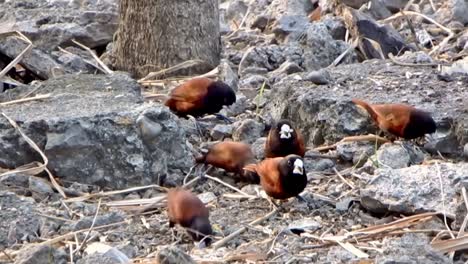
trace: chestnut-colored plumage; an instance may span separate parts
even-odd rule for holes
[[[169,99],[164,104],[179,116],[184,116],[191,115],[195,117],[201,116],[205,114],[213,114],[217,113],[222,109],[223,105],[232,105],[236,100],[236,96],[231,87],[221,81],[215,81],[205,77],[201,78],[194,78],[173,89],[169,95]]]
[[[212,234],[212,228],[209,221],[209,212],[201,200],[194,194],[187,190],[180,188],[169,189],[167,196],[169,226],[172,227],[176,224],[178,224],[185,228],[189,228],[188,232],[195,241],[199,241],[205,237]],[[212,241],[207,237],[204,241],[208,244]],[[198,231],[194,233],[192,230]]]
[[[210,148],[206,154],[195,159],[197,163],[209,164],[215,167],[223,169],[228,172],[232,172],[238,174],[244,182],[245,181],[255,183],[259,183],[259,179],[257,175],[244,170],[243,169],[245,165],[254,162],[254,155],[251,149],[250,145],[241,142],[226,141],[217,143],[210,147]]]
[[[361,100],[353,99],[352,101],[357,105],[364,108],[369,114],[373,120],[377,123],[378,127],[384,131],[405,139],[413,139],[421,137],[427,134],[434,133],[437,127],[435,122],[429,113],[428,113],[405,104],[369,104]]]
[[[310,22],[319,21],[321,18],[321,7],[319,6],[317,6],[313,11],[309,13],[308,17]]]
[[[305,147],[303,138],[300,132],[292,126],[291,122],[287,120],[279,120],[275,125],[271,127],[265,145],[265,157],[269,158],[278,157],[282,157],[286,156],[290,154],[295,154],[304,157],[306,149]]]
[[[289,155],[285,157],[269,158],[257,164],[249,164],[244,169],[249,171],[256,172],[260,178],[260,183],[266,194],[275,199],[286,199],[297,196],[301,192],[303,191],[307,184],[307,178],[302,159],[299,155]]]

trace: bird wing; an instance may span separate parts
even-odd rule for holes
[[[257,165],[256,171],[260,178],[261,184],[266,193],[275,193],[281,191],[281,187],[280,174],[278,167],[279,162],[284,158],[282,157],[278,157],[276,158],[272,158],[266,159]]]
[[[198,79],[194,79],[177,87],[171,91],[169,95],[172,100],[178,101],[182,101],[190,103],[195,103],[202,100],[207,93],[209,85],[212,81],[210,79],[200,78]]]

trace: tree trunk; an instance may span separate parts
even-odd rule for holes
[[[198,65],[182,71],[172,72],[171,75],[192,74],[204,73],[217,66],[220,60],[220,50],[219,9],[218,0],[120,0],[120,20],[114,54],[116,59],[115,68],[129,72],[137,78],[144,77],[149,73],[165,69],[189,60],[202,60],[204,63]]]

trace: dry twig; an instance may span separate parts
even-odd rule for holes
[[[109,69],[107,65],[103,63],[95,53],[88,47],[84,45],[73,39],[71,41],[83,49],[89,52],[92,57],[93,57],[100,67],[101,68],[97,68],[107,74],[112,74],[113,72],[113,71]]]
[[[45,99],[51,97],[51,94],[49,93],[50,94],[38,95],[31,97],[18,99],[5,102],[0,103],[0,106],[4,106],[9,105],[26,102],[37,100]]]
[[[16,34],[21,40],[25,41],[28,45],[22,52],[3,69],[0,73],[0,78],[1,78],[12,68],[23,58],[25,54],[31,50],[33,46],[32,42],[24,35],[20,32],[19,31],[15,31],[13,32],[9,32],[0,34],[0,37],[7,37]]]

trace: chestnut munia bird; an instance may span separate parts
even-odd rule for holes
[[[242,180],[249,182],[255,183],[259,183],[259,179],[256,174],[248,171],[243,170],[244,166],[255,161],[254,155],[249,144],[238,142],[228,141],[224,141],[215,144],[210,147],[207,153],[201,156],[196,158],[196,162],[199,163],[209,164],[215,167],[223,169],[228,172],[232,172],[238,174]]]
[[[173,89],[169,94],[169,98],[164,104],[179,116],[185,116],[190,115],[197,117],[207,114],[214,114],[219,112],[224,105],[231,105],[236,101],[236,97],[235,93],[230,86],[221,81],[216,81],[203,77],[198,78],[194,78]]]
[[[307,178],[302,158],[297,155],[289,155],[285,157],[268,158],[257,164],[249,164],[244,169],[249,171],[256,172],[260,178],[260,183],[266,194],[275,199],[286,199],[298,196],[305,188],[307,184]]]
[[[291,122],[287,120],[279,120],[275,125],[271,127],[265,145],[265,157],[269,158],[278,157],[282,157],[286,156],[290,154],[295,154],[304,157],[306,150],[304,143],[303,138],[300,132],[292,126]]]
[[[413,139],[421,137],[426,134],[430,134],[435,132],[437,128],[436,123],[429,113],[405,104],[369,104],[361,100],[353,99],[352,102],[366,110],[374,121],[377,123],[378,127],[384,131],[405,139]]]
[[[167,197],[169,225],[172,228],[176,223],[183,227],[188,228],[188,232],[195,241],[200,241],[206,236],[212,235],[212,228],[209,219],[209,212],[201,200],[196,195],[189,191],[182,188],[173,188],[168,191]],[[207,236],[203,241],[208,245],[212,240]]]

